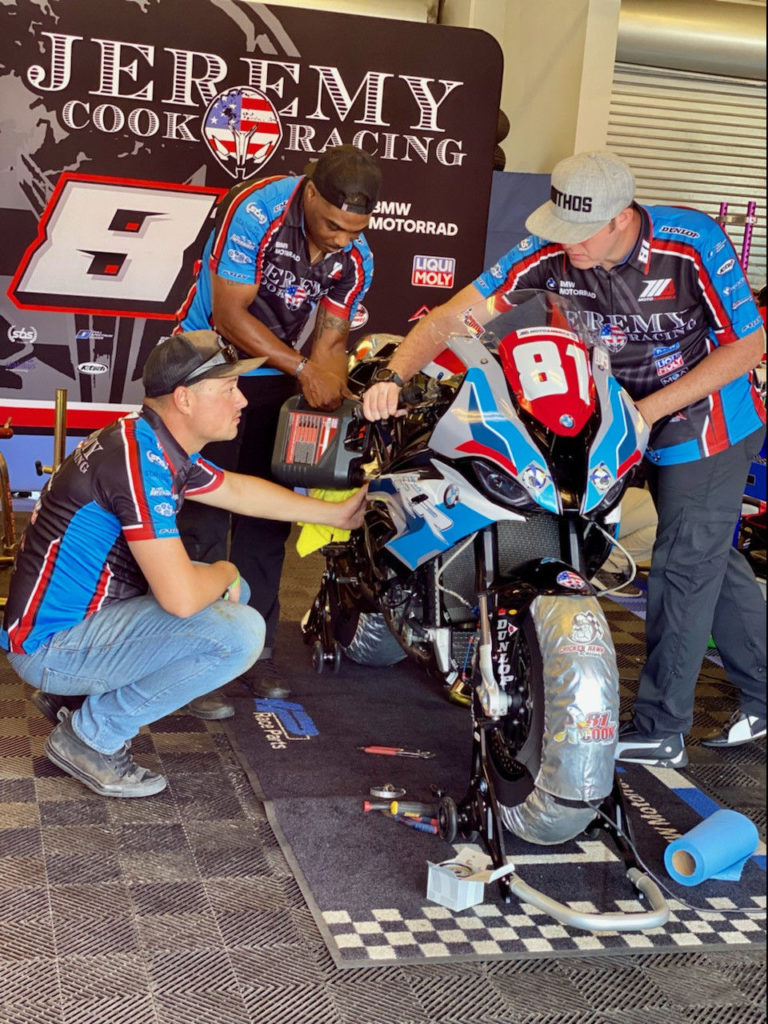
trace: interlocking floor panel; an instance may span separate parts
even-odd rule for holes
[[[219,726],[176,714],[143,731],[135,746],[140,760],[168,774],[169,790],[148,800],[102,800],[57,770],[43,755],[42,744],[51,727],[28,700],[28,691],[1,658],[0,667],[0,1024],[678,1024],[762,1024],[765,1014],[764,949],[728,949],[717,952],[590,956],[587,951],[530,960],[367,967],[345,972],[335,966],[269,826],[263,809]],[[764,828],[755,811],[765,803],[765,744],[697,757],[695,782],[724,805],[746,812]],[[319,576],[317,559],[289,559],[278,660],[287,674],[294,659],[308,660],[309,651],[296,643],[298,624]],[[624,703],[628,705],[642,657],[642,622],[628,612],[616,622]],[[700,688],[696,731],[723,721],[733,706],[729,691],[714,677]]]

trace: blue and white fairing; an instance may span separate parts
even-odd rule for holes
[[[526,518],[485,498],[455,467],[465,457],[475,457],[498,466],[499,470],[517,481],[537,505],[554,515],[562,515],[561,497],[543,454],[534,442],[510,398],[505,372],[496,357],[477,337],[453,335],[447,345],[467,370],[450,408],[442,415],[431,435],[429,445],[434,454],[431,471],[392,472],[370,482],[369,499],[385,503],[396,533],[385,546],[411,571],[449,549],[473,533],[500,519],[522,521]],[[597,346],[592,349],[591,368],[602,418],[587,455],[587,476],[581,510],[582,516],[596,508],[615,484],[641,459],[650,431],[628,395],[611,374],[608,350]]]
[[[581,515],[586,515],[597,507],[611,489],[630,469],[641,461],[649,436],[649,427],[625,390],[611,374],[610,357],[606,349],[598,345],[592,349],[592,371],[601,417],[600,425],[588,451],[586,487],[580,509]]]
[[[410,571],[451,548],[465,538],[499,519],[500,510],[498,506],[484,498],[463,476],[450,466],[433,459],[432,465],[436,475],[427,477],[416,473],[400,473],[386,474],[372,481],[368,493],[369,500],[385,504],[396,531],[395,537],[385,545]],[[505,512],[504,519],[523,520],[522,516]]]
[[[562,512],[560,497],[544,457],[531,438],[509,397],[507,382],[500,364],[481,342],[473,338],[455,336],[450,339],[450,348],[467,368],[467,373],[455,400],[436,426],[429,443],[435,452],[453,460],[466,456],[476,456],[497,464],[501,470],[515,478],[539,506],[555,514]]]

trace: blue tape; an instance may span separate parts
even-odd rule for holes
[[[672,842],[665,850],[664,861],[666,869],[672,879],[683,886],[695,886],[708,879],[734,881],[740,878],[745,863],[757,848],[759,841],[758,829],[748,817],[732,810],[720,809],[698,824],[684,836]]]

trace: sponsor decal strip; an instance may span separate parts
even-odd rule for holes
[[[70,403],[67,407],[67,430],[93,430],[107,425],[124,416],[134,412],[138,412],[140,407],[136,405],[125,406],[96,403]],[[13,428],[34,428],[53,429],[55,425],[55,407],[53,403],[33,400],[22,401],[14,400],[5,400],[0,403],[0,421],[5,422],[10,419]]]

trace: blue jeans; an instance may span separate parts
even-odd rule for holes
[[[264,643],[265,626],[262,616],[247,604],[219,600],[192,616],[182,619],[163,610],[151,594],[107,605],[71,628],[55,633],[32,654],[8,654],[9,664],[24,681],[43,691],[63,695],[89,695],[72,717],[73,730],[85,743],[105,754],[113,753],[138,733],[140,727],[155,721],[242,674],[256,661]],[[247,601],[247,588],[240,598]]]

